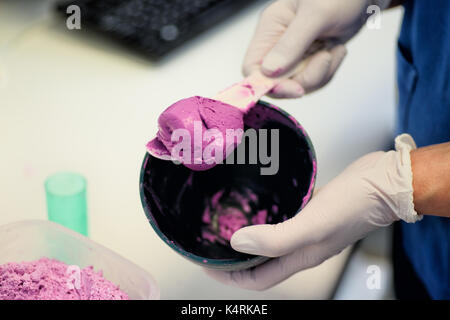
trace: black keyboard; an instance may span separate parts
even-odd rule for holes
[[[81,28],[94,29],[108,35],[133,48],[142,52],[150,58],[156,59],[162,57],[170,51],[178,47],[187,40],[210,28],[252,2],[252,0],[117,0],[76,0],[72,1],[65,1],[57,4],[57,11],[67,17],[66,9],[70,5],[76,5],[80,7],[81,15]]]

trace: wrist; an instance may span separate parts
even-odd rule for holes
[[[429,214],[446,216],[449,210],[448,191],[447,193],[450,176],[448,168],[450,161],[450,144],[442,144],[416,149],[411,152],[411,164],[413,175],[413,190],[414,206],[416,211],[422,214]]]
[[[413,183],[412,181],[413,189],[413,196],[414,206],[416,211],[421,213],[425,211],[425,204],[429,202],[432,197],[433,191],[433,185],[428,183],[424,169],[423,163],[425,155],[423,151],[419,149],[411,151],[411,166],[413,174]]]

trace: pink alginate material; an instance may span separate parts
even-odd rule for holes
[[[198,96],[188,98],[178,101],[166,109],[158,118],[158,125],[159,129],[156,137],[147,144],[147,150],[153,155],[165,159],[176,159],[192,170],[197,171],[201,171],[208,170],[224,160],[235,148],[240,142],[240,135],[233,137],[228,147],[226,141],[227,131],[232,130],[231,132],[243,132],[244,126],[243,120],[244,114],[241,110],[231,105],[216,100]],[[184,132],[188,134],[190,147],[189,150],[181,150],[179,155],[172,157],[173,149],[185,139],[179,135],[174,141],[174,132],[181,129],[180,133]],[[214,136],[206,138],[206,131],[214,129],[223,138],[215,140]],[[205,154],[205,148],[210,148],[212,156]],[[216,150],[221,150],[221,154],[216,154]]]
[[[60,261],[43,257],[37,261],[15,263],[13,262],[0,265],[0,300],[129,300],[128,295],[120,290],[118,286],[107,280],[103,277],[101,271],[95,272],[93,267],[89,266],[82,269],[75,266],[70,266]]]

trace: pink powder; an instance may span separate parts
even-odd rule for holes
[[[225,190],[220,190],[211,196],[206,206],[202,216],[202,220],[204,224],[202,232],[202,238],[213,243],[218,242],[224,244],[231,240],[232,235],[241,228],[252,224],[263,224],[267,223],[268,209],[259,210],[256,214],[253,214],[251,205],[257,206],[259,200],[257,195],[248,188],[239,192],[234,189],[225,195]]]
[[[220,199],[222,196],[224,192],[224,190],[221,190],[219,191],[212,196],[211,201],[211,205],[212,207],[216,207],[219,203]]]
[[[95,272],[92,265],[80,270],[77,266],[69,266],[64,263],[54,259],[44,258],[35,261],[16,263],[7,263],[0,266],[0,300],[129,300],[128,295],[120,290],[118,286],[103,278],[101,271]]]
[[[218,217],[219,235],[226,240],[230,240],[232,236],[236,231],[245,226],[248,225],[248,221],[243,212],[239,209],[230,207],[230,208],[225,209],[225,211]]]
[[[237,201],[245,212],[248,213],[252,212],[251,211],[251,208],[249,202],[251,200],[256,202],[257,201],[257,197],[256,194],[249,192],[247,192],[245,196],[240,194],[240,193],[233,191],[230,192],[230,197],[231,197]],[[254,196],[256,197],[256,201],[254,197],[250,198],[251,197],[250,195]]]
[[[202,233],[203,240],[204,239],[210,241],[212,243],[219,242],[223,244],[225,244],[225,241],[217,236],[218,235],[213,234],[207,230],[203,230]],[[201,239],[200,240],[201,242]]]
[[[265,224],[267,220],[267,210],[264,209],[257,212],[257,214],[253,217],[252,218],[252,223],[255,225],[261,224]]]
[[[276,214],[277,212],[278,214],[278,206],[274,204],[273,206],[272,204],[272,212]]]
[[[211,208],[207,207],[206,208],[204,211],[202,218],[203,223],[207,224],[211,223],[211,216],[210,209]]]

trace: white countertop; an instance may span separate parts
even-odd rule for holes
[[[140,203],[138,185],[140,167],[145,151],[145,143],[156,133],[156,120],[159,113],[176,100],[193,95],[211,96],[241,78],[240,66],[246,47],[255,27],[259,12],[266,2],[257,3],[225,23],[192,41],[161,64],[154,64],[95,36],[85,36],[76,31],[61,30],[46,10],[49,1],[7,0],[0,4],[0,224],[26,219],[47,219],[43,182],[48,175],[61,170],[78,171],[88,179],[90,237],[136,263],[150,272],[158,282],[164,299],[312,299],[329,297],[348,254],[348,250],[317,267],[300,273],[272,289],[262,292],[252,292],[224,286],[208,278],[201,269],[179,256],[160,240],[148,224]],[[356,158],[368,152],[385,148],[390,144],[394,125],[395,103],[395,72],[394,49],[402,11],[398,9],[382,15],[381,30],[364,30],[349,45],[349,54],[332,83],[319,92],[298,100],[272,101],[296,117],[309,133],[315,147],[318,159],[318,186],[323,185]]]

